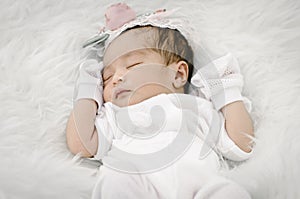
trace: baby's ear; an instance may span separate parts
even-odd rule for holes
[[[173,80],[173,86],[177,89],[184,87],[187,81],[189,72],[188,64],[184,61],[181,61],[177,62],[174,69],[176,70],[176,74],[174,79]]]

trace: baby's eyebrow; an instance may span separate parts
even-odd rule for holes
[[[126,59],[136,56],[145,56],[147,53],[147,49],[141,49],[143,50],[138,50],[132,51],[121,56],[123,58],[121,59],[128,58]],[[108,64],[110,65],[105,66],[102,72],[102,74],[106,73],[107,71],[109,72],[112,65],[113,64]]]
[[[138,50],[132,51],[124,55],[125,59],[126,58],[138,55],[143,56],[147,54],[146,51],[147,53],[146,49],[141,49],[143,50]]]
[[[103,75],[110,72],[111,71],[110,66],[106,66],[103,68],[102,75]]]

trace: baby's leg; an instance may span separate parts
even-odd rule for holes
[[[157,192],[155,188],[151,183],[144,175],[136,174],[132,174],[124,173],[117,171],[104,167],[100,168],[100,175],[97,183],[93,191],[92,199],[159,199],[161,198]]]
[[[251,199],[251,197],[249,193],[241,186],[234,182],[230,180],[220,176],[214,176],[196,193],[194,199],[222,199],[226,198],[235,199]]]

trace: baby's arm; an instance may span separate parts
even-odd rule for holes
[[[81,156],[86,157],[91,157],[95,155],[97,151],[98,145],[98,134],[95,125],[95,121],[96,115],[102,106],[103,99],[102,98],[102,75],[101,77],[102,64],[93,59],[89,59],[84,61],[80,64],[79,77],[78,76],[76,87],[77,91],[74,97],[74,102],[75,102],[68,121],[66,130],[67,144],[71,152],[75,154],[80,153]]]
[[[90,99],[81,99],[76,102],[72,111],[71,112],[67,125],[66,132],[67,144],[70,151],[74,154],[80,153],[81,156],[86,157],[91,157],[96,154],[98,145],[98,136],[97,131],[94,124],[97,111],[97,104],[94,100]]]
[[[199,89],[197,90],[202,92],[207,100],[211,101],[215,109],[220,112],[220,113],[225,120],[221,135],[218,144],[219,149],[230,159],[235,160],[239,160],[244,159],[250,156],[252,152],[250,144],[251,138],[254,138],[253,124],[247,109],[245,105],[250,105],[250,101],[243,97],[241,93],[243,86],[243,79],[237,59],[229,53],[228,54],[217,59],[199,69],[195,75],[191,78],[191,83]],[[252,109],[248,106],[249,110]]]
[[[241,132],[243,132],[249,135],[254,137],[254,132],[253,123],[251,118],[243,102],[244,101],[237,101],[224,106],[221,110],[225,119],[225,128],[229,137],[233,140],[236,145],[244,151],[247,152],[251,152],[251,139],[242,134]]]

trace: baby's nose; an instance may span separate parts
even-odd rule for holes
[[[119,84],[119,83],[124,81],[124,77],[126,73],[126,71],[119,71],[115,73],[113,77],[113,84],[115,85]]]

